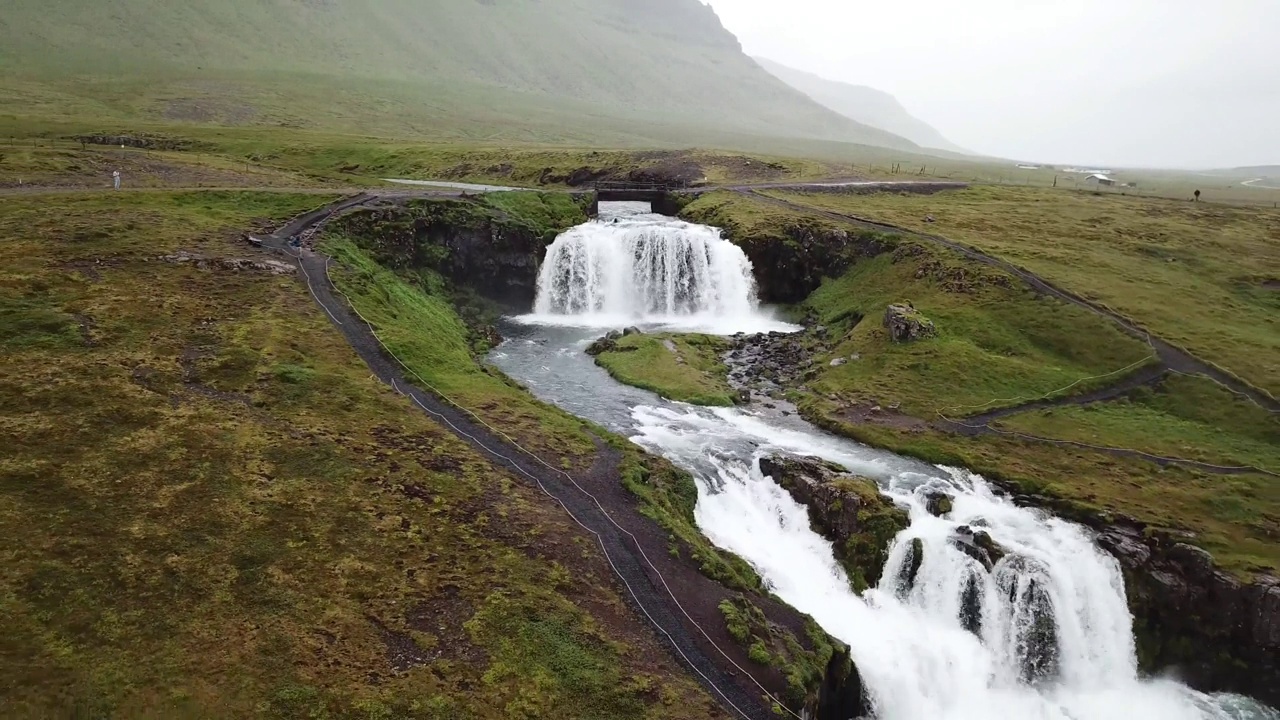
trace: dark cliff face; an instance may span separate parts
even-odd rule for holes
[[[1274,706],[1280,706],[1280,578],[1264,575],[1245,582],[1216,568],[1208,552],[1180,542],[1165,533],[1148,531],[1137,523],[1123,522],[1099,528],[1098,542],[1118,559],[1124,572],[1129,604],[1134,616],[1139,659],[1144,671],[1155,672],[1172,668],[1190,685],[1205,691],[1228,691],[1249,695]]]
[[[380,264],[392,270],[429,270],[437,273],[457,288],[470,290],[511,310],[524,311],[531,307],[535,299],[539,266],[547,246],[555,237],[559,228],[542,228],[516,222],[475,203],[457,200],[442,200],[362,210],[344,217],[332,224],[332,229],[351,237]]]
[[[759,297],[765,303],[795,304],[803,301],[828,277],[839,277],[860,258],[873,257],[896,246],[896,238],[873,232],[850,232],[819,222],[798,221],[781,223],[766,230],[744,231],[727,219],[716,215],[684,212],[681,216],[686,220],[721,227],[724,237],[742,248],[752,264]]]
[[[861,678],[856,666],[851,661],[847,647],[841,647],[834,652],[829,663],[824,681],[820,690],[818,705],[816,709],[816,720],[849,720],[868,716],[871,709]]]

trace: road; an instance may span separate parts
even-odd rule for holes
[[[1260,189],[1275,189],[1280,190],[1280,179],[1274,178],[1256,178],[1256,179],[1245,181],[1241,183],[1244,186]],[[1274,183],[1272,184],[1265,184],[1267,183]]]

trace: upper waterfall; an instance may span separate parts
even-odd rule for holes
[[[553,322],[607,327],[628,324],[699,326],[714,332],[758,331],[789,328],[759,315],[751,262],[740,248],[723,238],[717,228],[689,223],[647,212],[647,204],[619,203],[600,218],[573,228],[559,236],[549,248],[540,272],[533,318]]]

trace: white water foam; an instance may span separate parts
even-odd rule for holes
[[[648,329],[667,329],[728,334],[739,332],[795,331],[798,327],[775,320],[760,311],[750,261],[739,247],[721,237],[719,229],[685,222],[647,212],[647,204],[626,203],[614,208],[605,208],[600,219],[569,229],[549,247],[539,275],[538,291],[533,314],[516,318],[519,322],[613,329],[635,324]]]
[[[780,427],[737,410],[708,411],[676,406],[635,408],[636,441],[695,472],[699,487],[696,521],[712,542],[749,560],[779,597],[815,618],[828,632],[848,643],[879,720],[986,720],[990,719],[1105,720],[1278,720],[1280,714],[1239,695],[1205,695],[1172,681],[1139,679],[1129,614],[1117,561],[1099,549],[1081,527],[1019,507],[996,495],[982,478],[963,471],[925,466],[818,433]],[[758,458],[777,452],[818,456],[878,480],[883,491],[910,511],[911,526],[895,540],[880,586],[860,596],[852,592],[828,542],[811,530],[806,509],[758,470]],[[981,528],[1010,553],[990,573],[949,541],[961,525]],[[1031,680],[1025,677],[1029,652],[1028,629],[1035,630],[1037,616],[1051,620],[1056,639],[1051,648],[1052,671]],[[981,629],[977,634],[966,629],[961,618],[964,592],[972,577],[980,581]],[[914,538],[922,540],[925,553],[912,589],[903,593],[898,583]],[[924,493],[942,488],[955,496],[954,509],[944,519],[925,511]]]

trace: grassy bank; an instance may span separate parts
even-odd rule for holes
[[[617,340],[615,349],[598,355],[595,362],[620,382],[651,391],[670,400],[708,406],[732,406],[734,393],[727,381],[727,370],[720,357],[727,348],[727,341],[719,337],[697,334],[633,334]]]
[[[0,704],[6,717],[161,717],[498,718],[590,714],[605,717],[722,717],[711,701],[627,611],[595,546],[551,503],[490,465],[373,377],[294,278],[264,271],[222,272],[157,259],[181,249],[209,257],[259,257],[234,239],[257,218],[283,218],[316,204],[318,198],[262,193],[155,193],[6,199],[0,206],[1,335],[7,371],[0,381],[0,426],[7,450],[0,462],[0,535],[23,540],[1,552]],[[460,362],[467,357],[448,336],[436,335],[434,350]]]
[[[1056,408],[1014,415],[998,422],[998,427],[1043,436],[1093,444],[1118,441],[1150,453],[1228,466],[1246,464],[1280,473],[1280,418],[1206,379],[1196,377],[1172,376],[1155,388],[1142,388],[1115,402]]]
[[[1068,392],[1079,393],[1115,379],[1080,380],[1138,366],[1153,355],[1149,347],[1093,314],[1036,294],[1007,274],[929,246],[907,241],[893,251],[859,262],[843,276],[826,281],[805,303],[833,337],[827,352],[818,357],[817,370],[808,387],[821,394],[836,394],[851,402],[900,406],[902,411],[919,417],[960,416],[1027,401],[1072,386]],[[909,301],[923,317],[934,323],[938,337],[910,343],[893,342],[882,321],[887,305]],[[834,368],[830,362],[842,358],[847,362]]]
[[[595,458],[596,442],[607,442],[623,452],[622,481],[641,501],[641,511],[668,530],[674,549],[696,558],[705,573],[733,588],[755,590],[760,581],[744,562],[713,547],[697,529],[693,513],[698,493],[690,476],[661,459],[647,455],[626,440],[538,400],[496,369],[479,363],[467,344],[467,332],[445,294],[412,271],[398,274],[381,267],[347,239],[329,235],[323,248],[334,257],[332,278],[356,309],[376,327],[379,339],[423,381],[544,458],[569,470],[584,471]]]
[[[1167,201],[1049,189],[978,187],[928,196],[882,193],[871,195],[804,194],[779,195],[789,200],[936,233],[973,246],[1028,269],[1057,284],[1113,308],[1170,341],[1276,395],[1280,392],[1280,303],[1280,253],[1273,239],[1280,230],[1280,212],[1265,208],[1230,208],[1211,204]],[[925,215],[933,215],[935,222],[925,223]]]

